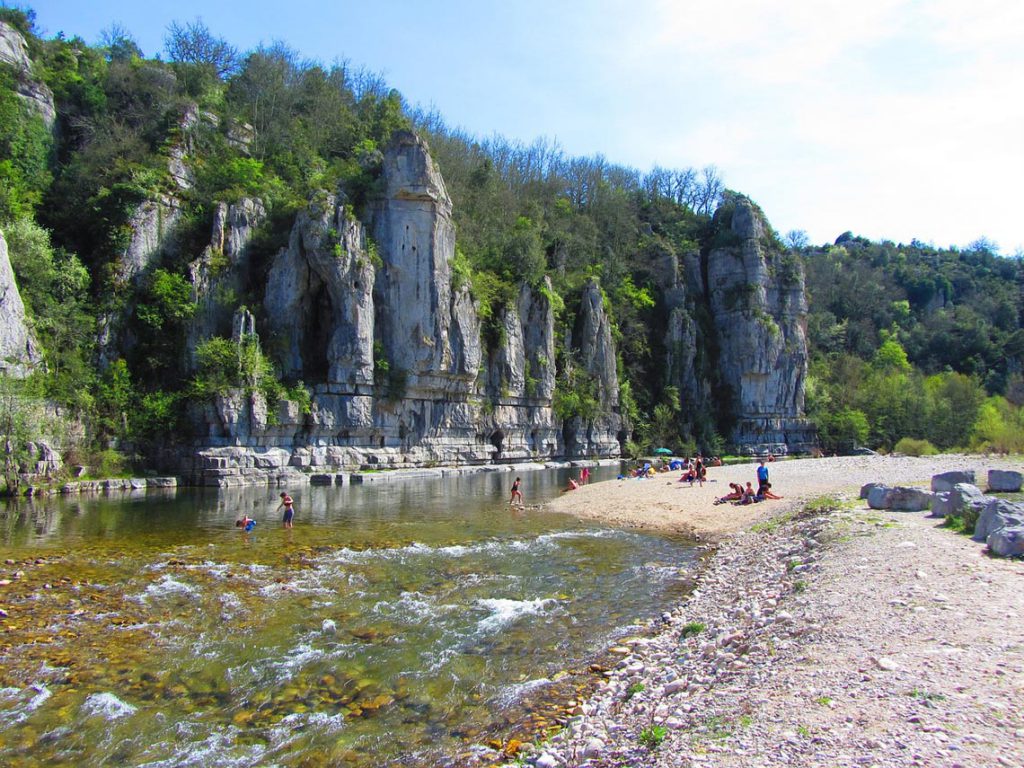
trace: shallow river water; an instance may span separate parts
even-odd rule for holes
[[[613,529],[537,510],[509,511],[507,501],[513,475],[504,472],[337,488],[295,487],[295,528],[284,531],[275,509],[278,489],[267,487],[14,502],[0,510],[0,606],[9,614],[0,620],[0,761],[1,765],[294,766],[463,765],[477,744],[547,725],[539,701],[561,695],[558,680],[570,680],[635,623],[656,616],[686,588],[697,566],[697,552],[688,541]],[[527,505],[550,499],[566,485],[567,469],[522,473]],[[233,525],[243,511],[259,521],[248,535]],[[616,468],[601,468],[592,479],[614,476]]]

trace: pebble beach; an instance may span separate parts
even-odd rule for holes
[[[705,486],[676,483],[677,473],[592,484],[552,501],[550,509],[619,525],[687,533],[716,544],[694,591],[672,610],[664,613],[653,632],[624,640],[612,651],[620,661],[605,672],[602,684],[556,737],[525,747],[520,759],[537,766],[717,766],[1024,766],[1024,562],[988,557],[982,544],[946,529],[926,512],[871,511],[858,497],[859,486],[869,482],[927,486],[931,475],[953,469],[973,469],[983,490],[987,469],[1021,469],[1019,460],[968,456],[914,458],[873,456],[780,461],[769,464],[773,489],[786,498],[744,507],[712,504],[732,483],[753,480],[755,464],[710,468]]]

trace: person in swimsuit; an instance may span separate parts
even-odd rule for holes
[[[523,496],[520,490],[520,478],[516,477],[511,490],[510,506],[514,505],[518,502],[519,506],[523,504]]]
[[[283,524],[284,528],[292,528],[292,522],[294,514],[293,501],[292,497],[285,492],[280,493],[281,501],[278,508],[278,510],[284,509]]]
[[[256,524],[256,521],[244,514],[242,519],[236,520],[235,526],[241,528],[247,533],[251,532],[254,528]]]

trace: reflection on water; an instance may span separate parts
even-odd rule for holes
[[[0,653],[0,764],[31,766],[76,762],[86,765],[462,765],[468,748],[522,719],[522,703],[565,669],[582,666],[631,622],[659,614],[696,559],[687,542],[604,528],[536,510],[510,511],[507,502],[513,476],[507,472],[347,487],[303,487],[289,490],[296,503],[295,529],[284,530],[277,512],[277,490],[266,487],[16,502],[6,509],[1,535],[7,557],[0,606],[6,609]],[[567,470],[523,473],[526,503],[543,502],[566,486]],[[249,535],[233,526],[242,513],[258,519]],[[617,470],[607,467],[594,475],[613,476]]]

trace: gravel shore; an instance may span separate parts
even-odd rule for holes
[[[864,457],[778,462],[770,465],[773,482],[788,500],[749,507],[711,506],[722,523],[676,499],[714,498],[716,491],[672,487],[657,479],[596,484],[559,499],[552,507],[622,524],[697,532],[721,540],[695,592],[663,618],[654,636],[633,638],[614,650],[622,659],[562,733],[524,756],[536,766],[619,766],[886,766],[1024,766],[1024,563],[987,557],[984,546],[944,528],[926,513],[874,512],[857,499],[856,489],[864,482],[926,483],[932,474],[951,469],[975,469],[982,488],[987,468],[1021,468],[1013,461],[949,456],[926,459]],[[848,500],[803,511],[801,501],[826,492],[840,492]],[[753,475],[750,466],[709,470],[719,489],[737,475]],[[637,498],[628,510],[614,503],[620,488]],[[601,498],[587,513],[577,505],[586,497]]]

